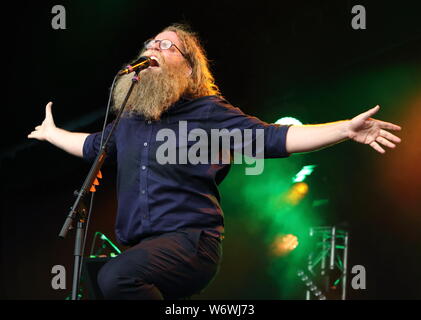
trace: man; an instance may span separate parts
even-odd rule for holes
[[[140,79],[127,103],[127,108],[115,132],[108,155],[117,160],[118,172],[117,184],[118,200],[118,211],[116,223],[117,240],[131,248],[106,264],[99,273],[98,282],[104,297],[110,299],[175,299],[187,297],[204,289],[216,275],[221,258],[221,242],[224,230],[223,214],[219,202],[218,184],[224,179],[231,165],[225,162],[205,161],[193,163],[179,155],[192,150],[195,141],[184,139],[187,133],[178,131],[179,123],[185,123],[189,131],[200,129],[205,133],[226,129],[230,132],[252,130],[251,142],[257,141],[259,129],[263,143],[260,147],[264,158],[285,157],[292,153],[307,152],[320,149],[348,139],[367,144],[380,153],[385,153],[384,146],[394,148],[400,139],[386,130],[400,130],[399,126],[370,118],[379,110],[379,105],[349,120],[317,125],[285,126],[270,124],[246,115],[222,98],[211,74],[205,54],[195,34],[182,25],[172,25],[147,42],[139,56],[147,56],[154,60],[154,64],[139,73]],[[56,127],[52,115],[51,102],[46,105],[46,119],[27,137],[47,141],[72,154],[92,161],[99,150],[101,134],[73,133]],[[171,130],[177,134],[175,142],[170,143],[166,153],[178,152],[177,163],[162,164],[160,146],[170,141],[162,139],[162,130]],[[120,78],[113,93],[115,110],[119,109],[130,85],[132,74]],[[242,150],[246,143],[245,139],[239,146],[229,148],[229,152]],[[105,133],[111,128],[108,124]]]

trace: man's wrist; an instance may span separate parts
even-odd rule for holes
[[[54,144],[55,140],[56,135],[57,136],[59,128],[58,128],[54,126],[54,127],[49,128],[47,132],[46,130],[46,137],[45,137],[48,142]]]
[[[352,120],[344,120],[340,122],[341,126],[340,127],[340,134],[341,140],[351,139],[352,137],[351,131],[350,128],[350,121]]]

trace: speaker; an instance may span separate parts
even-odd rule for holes
[[[83,298],[91,300],[103,300],[104,298],[98,285],[97,278],[99,271],[105,263],[112,259],[111,257],[100,257],[96,258],[84,258],[82,269],[81,280],[81,286],[83,289]]]

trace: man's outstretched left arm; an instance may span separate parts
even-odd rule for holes
[[[357,116],[352,119],[330,123],[315,125],[310,125],[290,126],[286,139],[286,148],[288,153],[297,153],[315,151],[335,144],[346,140],[351,139],[357,142],[370,145],[372,148],[380,153],[385,153],[384,146],[393,148],[402,140],[387,130],[401,130],[400,126],[391,123],[378,120],[371,118],[381,107],[377,106]]]

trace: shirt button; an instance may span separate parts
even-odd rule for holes
[[[145,190],[142,190],[141,193],[144,194],[145,194]]]
[[[147,167],[143,165],[142,168],[142,170],[145,170],[146,168]]]
[[[150,124],[151,124],[151,120],[148,120],[147,123]]]
[[[144,146],[146,147],[148,145],[147,142],[144,142]]]

